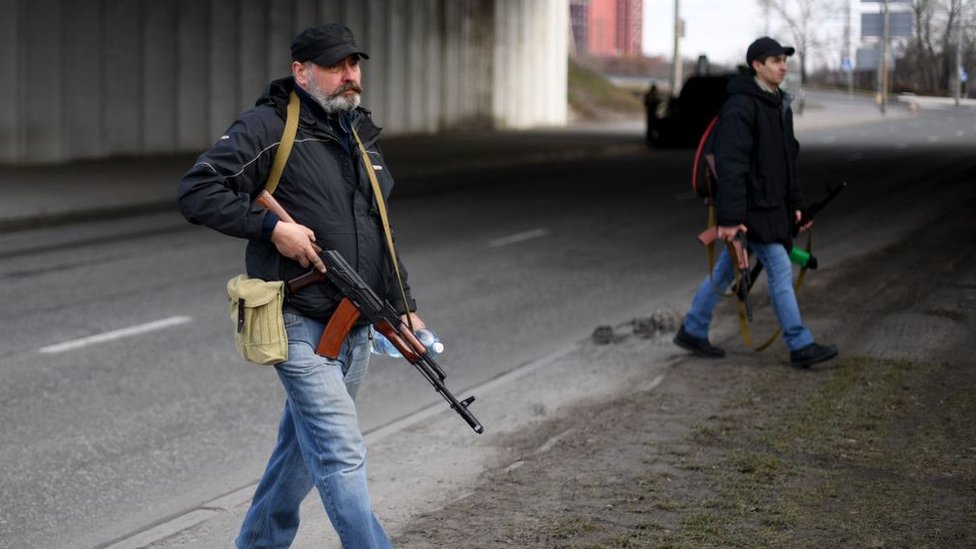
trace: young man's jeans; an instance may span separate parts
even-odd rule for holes
[[[390,548],[391,544],[372,510],[367,488],[365,465],[365,448],[354,405],[354,399],[366,372],[370,350],[368,327],[354,328],[342,345],[339,357],[334,361],[314,353],[325,324],[297,314],[285,312],[285,323],[289,341],[289,360],[274,366],[286,392],[287,399],[279,427],[278,441],[257,489],[236,543],[239,549],[287,548],[293,540],[299,524],[299,505],[313,487],[317,488],[326,511],[344,548]]]
[[[772,306],[779,321],[786,344],[790,351],[801,349],[814,341],[808,329],[803,326],[795,294],[792,285],[792,267],[787,251],[782,244],[767,244],[749,243],[749,249],[763,265],[767,276]],[[686,332],[693,337],[707,339],[713,311],[720,297],[720,293],[729,288],[734,280],[734,271],[727,248],[723,247],[720,256],[713,269],[711,278],[707,277],[699,288],[693,300],[691,309],[685,317],[684,326]]]

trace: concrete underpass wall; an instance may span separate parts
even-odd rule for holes
[[[0,163],[39,163],[123,155],[140,155],[202,150],[224,131],[240,111],[252,105],[269,80],[289,74],[289,43],[298,30],[317,23],[335,21],[347,23],[371,57],[363,66],[364,103],[379,124],[391,133],[436,132],[468,128],[522,128],[566,123],[567,0],[0,0]]]

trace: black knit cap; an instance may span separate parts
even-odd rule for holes
[[[291,45],[292,60],[300,62],[311,61],[320,66],[326,67],[337,64],[343,59],[351,55],[357,55],[368,60],[368,55],[355,42],[352,31],[346,26],[334,23],[330,23],[307,28],[295,37]]]
[[[781,55],[792,56],[795,52],[795,48],[787,46],[785,47],[772,38],[765,36],[755,40],[748,48],[746,57],[747,65],[751,66],[752,61],[762,58]]]

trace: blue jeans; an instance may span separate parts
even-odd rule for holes
[[[763,265],[767,276],[772,306],[778,319],[786,345],[792,351],[805,347],[814,341],[810,332],[802,323],[799,308],[792,285],[792,267],[786,248],[780,244],[769,244],[749,243],[749,249]],[[684,330],[693,337],[707,339],[713,312],[721,293],[730,287],[734,279],[734,270],[727,248],[723,247],[720,255],[713,269],[711,278],[706,277],[696,293],[690,310],[684,319]]]
[[[324,323],[287,311],[284,316],[289,342],[289,360],[274,366],[288,396],[279,426],[278,440],[256,491],[236,542],[239,549],[289,548],[297,532],[300,504],[313,487],[317,488],[329,518],[344,548],[388,548],[392,547],[371,506],[367,488],[365,465],[366,452],[353,401],[366,372],[370,352],[369,327],[354,328],[343,343],[337,361],[314,354],[324,327]]]

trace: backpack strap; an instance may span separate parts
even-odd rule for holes
[[[288,160],[297,132],[299,113],[300,115],[300,102],[296,93],[293,90],[290,94],[287,109],[285,126],[273,162],[272,167],[265,184],[264,190],[272,195],[276,189]]]

